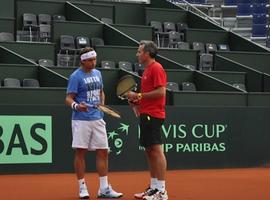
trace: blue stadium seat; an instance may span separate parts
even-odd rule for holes
[[[267,14],[268,13],[266,4],[262,4],[256,3],[252,5],[252,13],[255,14]]]
[[[267,24],[267,15],[265,14],[253,14],[253,24]]]
[[[237,4],[237,14],[235,15],[240,16],[248,16],[252,15],[252,9],[251,4],[246,4],[247,3],[243,4]]]
[[[253,2],[253,0],[237,0],[237,4],[252,4]]]
[[[224,5],[228,6],[237,5],[237,1],[235,0],[224,0]]]
[[[264,37],[266,38],[267,34],[267,29],[266,24],[253,24],[252,29],[252,37],[261,37],[265,38]]]

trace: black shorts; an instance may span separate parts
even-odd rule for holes
[[[140,145],[144,147],[146,147],[150,146],[154,144],[160,144],[164,143],[162,141],[161,128],[164,121],[164,119],[157,118],[150,116],[146,114],[141,114],[140,117]]]

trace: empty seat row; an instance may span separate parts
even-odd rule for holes
[[[196,85],[192,82],[183,82],[180,84],[179,84],[175,82],[169,82],[171,81],[167,82],[166,88],[170,91],[174,92],[183,91],[196,91]]]
[[[130,72],[134,72],[141,76],[143,72],[144,68],[144,66],[142,64],[138,63],[134,63],[127,61],[120,61],[116,64],[114,61],[110,61],[106,60],[107,61],[101,61],[101,63],[100,67],[102,68],[109,69],[113,69],[118,67],[118,68],[126,70]]]
[[[230,51],[229,45],[227,44],[217,44],[219,45],[212,43],[207,43],[205,44],[201,42],[194,42],[190,44],[191,43],[185,42],[178,42],[177,44],[177,48],[179,49],[183,49],[187,50],[190,49],[199,50],[199,54],[206,53],[215,53],[217,51]]]
[[[27,78],[26,78],[21,81],[19,79],[13,78],[5,78],[2,85],[5,87],[11,88],[26,87],[40,87],[39,81],[37,79]]]
[[[76,37],[69,35],[61,35],[60,38],[60,49],[63,50],[68,50],[81,49],[87,47],[91,47],[95,48],[96,45],[104,45],[104,41],[102,38],[94,37],[92,37],[89,41],[89,38],[85,36],[74,36]]]
[[[165,22],[155,21],[151,21],[149,25],[152,27],[153,27],[155,34],[155,39],[158,46],[159,47],[170,46],[167,44],[165,44],[167,38],[167,41],[170,36],[171,36],[175,38],[178,37],[180,41],[183,41],[184,39],[185,30],[189,27],[188,26],[186,23],[180,22],[176,23],[172,22]],[[162,42],[159,41],[162,40]],[[177,32],[179,33],[176,33]]]

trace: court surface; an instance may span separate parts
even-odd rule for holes
[[[186,170],[168,171],[167,176],[167,188],[170,200],[270,200],[270,168],[250,168],[248,169],[222,169],[200,170]],[[65,200],[77,199],[77,182],[74,174],[52,174],[30,175],[0,175],[0,199],[7,200]],[[115,190],[125,193],[123,199],[127,200],[132,199],[135,192],[139,192],[147,186],[149,176],[147,172],[110,172],[109,176],[109,180]],[[98,188],[98,177],[96,173],[87,173],[86,178],[88,186],[90,190],[90,195],[91,199],[96,199],[96,195]]]

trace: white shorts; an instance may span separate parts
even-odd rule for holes
[[[102,119],[98,120],[89,121],[79,120],[72,120],[72,134],[73,138],[72,143],[72,148],[77,148],[88,149],[89,151],[93,151],[97,149],[108,149],[108,141],[106,129],[106,122]]]

